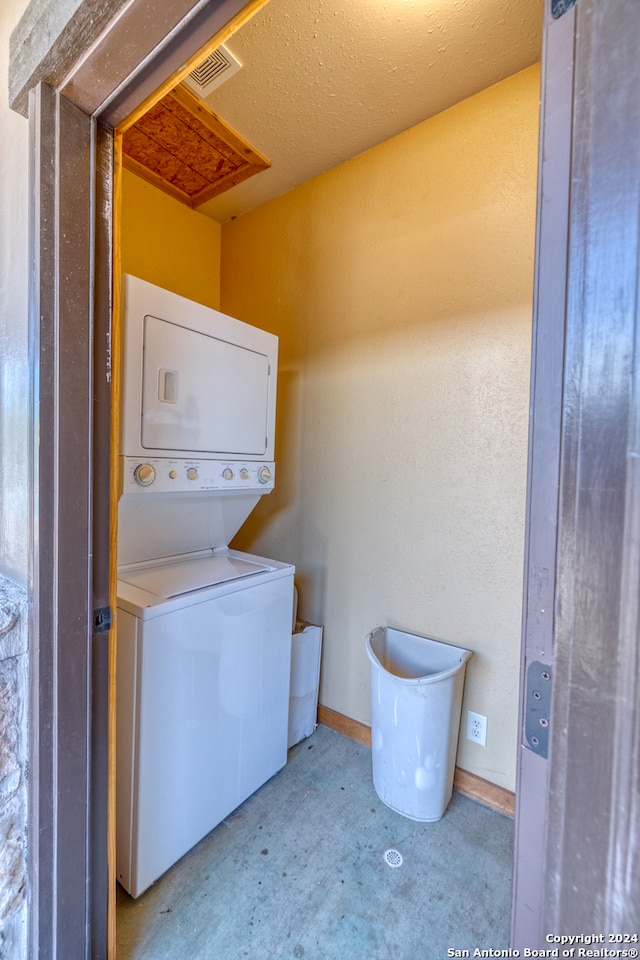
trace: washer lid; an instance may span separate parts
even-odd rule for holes
[[[270,566],[228,556],[211,556],[194,559],[173,560],[167,563],[146,567],[142,569],[120,572],[119,579],[133,586],[144,590],[161,598],[168,599],[221,583],[248,577],[275,569]]]

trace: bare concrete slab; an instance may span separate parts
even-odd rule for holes
[[[390,810],[378,798],[372,785],[371,750],[321,725],[314,734],[290,750],[288,765],[198,845],[136,902],[120,891],[117,926],[118,960],[210,960],[221,956],[228,960],[275,960],[301,957],[311,960],[436,960],[452,949],[507,949],[509,936],[513,822],[456,793],[441,822],[418,824]],[[394,850],[390,865],[384,855]]]

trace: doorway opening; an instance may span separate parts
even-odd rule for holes
[[[525,495],[529,357],[535,211],[539,77],[529,65],[497,87],[470,95],[470,99],[398,132],[263,201],[232,213],[232,195],[250,195],[263,179],[276,177],[276,165],[206,204],[207,214],[190,209],[123,171],[120,254],[123,271],[209,299],[209,304],[280,335],[281,351],[278,425],[279,482],[275,492],[238,536],[233,545],[296,562],[304,618],[325,624],[322,702],[335,714],[366,724],[367,680],[363,635],[380,620],[471,646],[485,664],[468,686],[464,708],[489,716],[489,751],[479,761],[477,745],[461,742],[460,767],[480,776],[501,756],[501,785],[509,791],[515,752]],[[242,72],[211,97],[212,108],[273,162],[269,148],[224,109]],[[243,29],[259,31],[260,17],[271,17],[286,48],[292,23],[286,16],[278,29],[278,0],[274,0]],[[259,122],[265,115],[246,94],[239,98]],[[210,248],[220,260],[219,276],[207,261]],[[361,98],[355,113],[369,115],[373,105]],[[242,32],[228,40],[233,52],[240,52]]]

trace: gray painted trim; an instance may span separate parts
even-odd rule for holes
[[[38,199],[31,233],[35,270],[31,298],[31,355],[33,360],[34,438],[33,518],[36,549],[32,574],[34,614],[31,655],[32,696],[31,781],[30,857],[32,865],[32,903],[37,902],[37,913],[31,922],[30,955],[59,960],[85,956],[86,931],[90,921],[88,872],[101,851],[90,849],[91,767],[100,765],[99,755],[92,758],[90,712],[92,576],[92,443],[93,257],[95,237],[92,223],[96,123],[50,88],[41,86],[33,97],[30,123],[34,148],[33,193]],[[106,827],[102,847],[106,862]]]
[[[127,6],[128,0],[57,0],[53,3],[48,0],[32,0],[13,32],[10,41],[9,103],[12,108],[24,116],[28,115],[28,93],[40,82],[44,82],[55,88],[62,82],[69,70],[69,64],[74,62],[80,53],[96,42],[106,22]]]
[[[239,12],[246,6],[246,0],[208,0],[195,7],[191,12],[151,55],[132,70],[130,76],[116,89],[105,100],[96,110],[96,114],[115,128],[125,120],[141,102],[151,95],[167,78],[180,69],[189,58],[200,49]],[[83,82],[91,90],[91,75],[81,77]],[[74,84],[81,78],[75,77]]]
[[[90,752],[90,692],[87,681],[90,665],[91,581],[91,515],[90,486],[91,474],[92,334],[92,266],[93,230],[89,213],[93,207],[92,159],[95,133],[92,122],[73,105],[58,96],[56,135],[56,264],[41,265],[41,283],[54,284],[55,314],[46,320],[55,324],[57,382],[54,397],[54,480],[56,516],[54,566],[55,656],[56,698],[54,724],[57,805],[55,812],[56,885],[56,951],[51,953],[55,960],[82,955],[87,913],[87,863],[89,855],[88,821],[90,808],[89,772]],[[85,915],[82,929],[79,921],[82,909]],[[66,815],[58,815],[63,803]]]
[[[547,5],[544,33],[540,135],[536,259],[532,361],[528,491],[521,662],[519,751],[517,765],[516,814],[511,947],[544,949],[543,900],[546,866],[542,839],[546,835],[547,817],[549,761],[533,753],[527,745],[524,719],[527,669],[532,661],[553,664],[556,560],[560,473],[560,453],[567,270],[575,11],[558,21],[552,19]]]
[[[97,547],[111,541],[111,436],[112,374],[111,359],[112,303],[113,134],[110,128],[97,122],[95,148],[95,242],[93,300],[93,344],[92,485],[91,489],[93,561],[92,568],[92,609],[110,606],[111,559],[109,550]],[[108,953],[108,905],[110,885],[108,838],[109,800],[109,737],[110,645],[113,634],[107,631],[93,634],[91,642],[90,824],[89,895],[89,954],[92,960],[106,960]]]
[[[246,4],[245,0],[132,0],[59,0],[54,4],[33,0],[14,31],[10,40],[9,101],[13,110],[27,115],[28,92],[37,82],[44,82],[57,89],[87,114],[99,116],[114,127],[202,46]],[[109,105],[115,96],[120,104],[118,119],[113,117]]]
[[[51,290],[41,289],[39,264],[49,262],[55,254],[54,238],[44,225],[55,221],[55,182],[52,154],[46,146],[55,142],[55,114],[52,108],[50,89],[44,88],[32,92],[30,99],[30,182],[35,204],[30,217],[30,252],[35,269],[30,277],[29,342],[33,446],[30,485],[32,497],[30,542],[34,545],[30,575],[30,772],[28,850],[29,874],[29,956],[39,956],[41,918],[53,917],[53,890],[48,878],[54,878],[53,819],[54,793],[54,719],[52,715],[54,698],[54,669],[53,556],[55,499],[53,483],[41,486],[41,477],[54,476],[53,407],[45,401],[54,394],[55,366],[45,359],[54,356],[54,324],[40,324],[41,317],[51,317],[54,311]]]
[[[220,25],[224,25],[233,15],[224,11],[241,8],[245,3],[234,0],[173,0],[172,4],[162,4],[155,0],[136,0],[121,18],[111,23],[98,44],[92,49],[90,58],[81,60],[77,68],[70,72],[61,89],[65,95],[87,112],[97,115],[115,127],[148,95],[152,93],[173,72],[181,67],[186,59],[211,38],[215,30],[210,24],[212,9],[217,12]],[[125,89],[131,89],[133,93],[131,105],[123,110],[117,119],[108,106],[114,98],[121,100]],[[200,22],[206,26],[206,32],[194,46],[189,39],[194,28]],[[142,96],[142,80],[150,71],[151,79]],[[177,45],[179,51],[168,64],[168,58]]]
[[[583,0],[576,6],[575,111],[572,147],[572,178],[566,360],[556,634],[556,685],[551,726],[551,784],[547,848],[548,881],[545,902],[547,930],[637,933],[640,926],[640,700],[639,614],[640,488],[637,405],[640,379],[636,353],[640,336],[638,310],[640,228],[640,104],[637,94],[640,84],[640,8],[635,0]]]

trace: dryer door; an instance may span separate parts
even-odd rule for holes
[[[144,322],[144,336],[141,437],[144,449],[180,452],[191,451],[235,457],[265,455],[267,447],[270,371],[269,358],[264,354],[152,316],[146,315]]]

